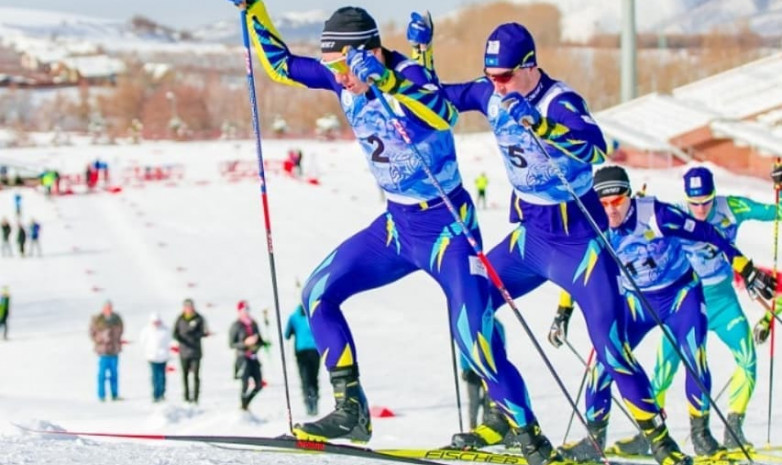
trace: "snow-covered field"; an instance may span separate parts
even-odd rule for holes
[[[3,160],[54,166],[64,173],[78,173],[96,156],[110,163],[114,177],[132,164],[185,164],[185,179],[175,183],[149,183],[144,188],[128,186],[119,194],[100,193],[47,199],[40,193],[24,190],[24,224],[34,217],[42,223],[43,258],[0,258],[0,285],[9,285],[13,297],[9,340],[0,344],[0,464],[99,464],[362,463],[344,458],[228,451],[201,445],[48,438],[21,433],[12,423],[38,428],[137,433],[279,435],[288,429],[282,371],[274,319],[268,332],[275,344],[262,366],[269,385],[251,405],[252,416],[239,412],[238,383],[232,379],[233,354],[227,345],[227,333],[238,299],[248,299],[257,319],[265,306],[274,312],[258,184],[252,180],[229,183],[218,174],[221,160],[255,159],[252,142],[200,142],[3,150]],[[435,283],[420,272],[387,287],[354,297],[343,306],[358,345],[363,384],[372,405],[389,407],[397,417],[375,419],[372,447],[438,446],[446,443],[458,427],[444,299]],[[299,299],[295,288],[334,246],[370,221],[384,209],[379,194],[356,144],[348,142],[264,141],[265,158],[280,160],[291,146],[303,148],[305,171],[319,173],[320,185],[309,185],[272,172],[267,176],[283,323]],[[152,404],[148,368],[136,341],[151,312],[160,312],[170,326],[185,297],[192,297],[215,335],[206,339],[202,373],[202,402],[194,408],[182,400],[179,366],[168,377],[167,402]],[[490,134],[459,137],[461,170],[468,188],[481,170],[489,174],[489,209],[479,213],[487,250],[511,230],[507,217],[508,185]],[[509,311],[499,312],[508,332],[510,354],[527,378],[535,410],[545,431],[556,444],[561,441],[570,414],[563,397]],[[97,360],[87,334],[88,321],[108,298],[125,320],[127,343],[120,359],[120,402],[99,403],[95,391]],[[557,304],[557,289],[549,284],[517,302],[537,335],[544,340]],[[768,347],[759,350],[759,379],[747,422],[748,436],[757,443],[765,443],[768,385]],[[758,264],[771,265],[772,224],[748,223],[741,230],[738,243]],[[649,193],[671,201],[679,200],[682,169],[631,172],[637,187],[646,181]],[[772,200],[771,183],[716,171],[720,192],[749,195],[758,200]],[[668,411],[673,432],[682,442],[689,430],[683,398],[683,376],[681,370],[669,395]],[[573,353],[542,344],[573,394],[584,372]],[[716,393],[734,368],[727,351],[712,337],[709,354]],[[285,343],[294,421],[306,420],[291,348]],[[585,355],[589,347],[580,315],[571,322],[570,340]],[[617,410],[609,432],[609,441],[633,432],[630,424]],[[653,333],[639,349],[640,359],[650,369],[659,332]],[[0,191],[0,217],[13,217],[13,189]],[[321,412],[329,411],[332,401],[326,375],[321,372]],[[762,311],[742,293],[742,300],[753,323]],[[712,423],[719,438],[723,431],[715,418]],[[583,435],[576,425],[570,438]],[[773,414],[782,413],[777,401]]]

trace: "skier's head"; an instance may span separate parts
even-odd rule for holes
[[[342,7],[334,12],[330,18],[325,22],[321,37],[321,62],[334,73],[336,81],[351,93],[358,95],[366,92],[370,89],[367,84],[361,81],[350,71],[345,58],[346,49],[350,47],[369,50],[382,62],[384,61],[382,51],[379,30],[375,21],[367,11],[358,7]]]
[[[713,175],[709,169],[705,167],[695,167],[688,170],[684,175],[684,188],[689,209],[691,213],[696,219],[705,220],[711,211],[716,192]]]
[[[502,95],[515,91],[526,95],[535,88],[540,78],[540,74],[537,68],[536,51],[534,40],[530,32],[520,24],[513,22],[501,24],[488,36],[484,56],[484,72],[486,76],[493,84],[496,91]]]
[[[162,325],[162,319],[159,313],[155,312],[154,312],[150,314],[150,319],[149,317],[150,324],[157,327],[161,325]]]
[[[110,316],[113,312],[113,305],[111,301],[110,300],[106,300],[103,305],[102,308],[102,313],[106,316]]]
[[[597,170],[594,174],[594,189],[597,193],[608,217],[610,227],[615,228],[622,224],[628,213],[631,204],[630,197],[632,191],[629,178],[626,171],[622,168],[618,166],[607,166]]]

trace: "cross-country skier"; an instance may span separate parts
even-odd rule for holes
[[[334,92],[365,154],[372,174],[388,196],[387,209],[376,220],[338,246],[312,273],[304,287],[302,299],[318,349],[329,372],[336,400],[335,410],[318,421],[294,425],[294,433],[298,438],[318,440],[344,438],[359,442],[369,440],[372,433],[367,402],[359,380],[358,357],[351,332],[340,307],[352,295],[388,284],[420,269],[436,280],[446,294],[451,324],[460,352],[469,354],[471,363],[486,382],[491,398],[508,407],[507,412],[514,424],[523,423],[525,413],[509,407],[525,404],[523,383],[517,369],[508,362],[500,337],[494,328],[487,275],[458,222],[454,220],[426,173],[419,158],[394,127],[394,122],[370,88],[372,82],[395,112],[393,116],[407,132],[429,168],[478,241],[480,234],[472,200],[461,184],[451,129],[457,116],[428,71],[401,54],[382,47],[376,23],[363,8],[341,7],[326,21],[321,38],[321,60],[294,55],[287,49],[267,14],[264,2],[255,0],[247,9],[248,25],[252,31],[253,42],[266,72],[277,82]]]
[[[599,196],[609,219],[609,241],[643,295],[639,296],[627,278],[623,276],[622,282],[626,305],[625,316],[627,339],[630,349],[635,348],[649,331],[656,327],[656,321],[650,312],[656,312],[669,335],[675,341],[695,373],[687,373],[686,395],[690,415],[692,444],[697,455],[710,456],[723,449],[710,433],[709,420],[711,377],[706,361],[706,338],[708,326],[701,283],[683,249],[683,240],[710,244],[716,252],[724,255],[733,268],[745,277],[748,287],[770,299],[775,287],[774,279],[760,271],[711,224],[697,220],[675,206],[661,202],[650,196],[631,198],[631,185],[626,171],[617,165],[598,169],[594,175],[594,188]],[[611,376],[601,360],[591,372],[586,392],[586,412],[590,433],[604,446],[611,405]],[[566,458],[582,461],[592,461],[601,459],[587,438],[561,447],[560,453]],[[643,303],[642,296],[653,308],[648,310]]]
[[[742,427],[746,411],[755,386],[756,376],[756,356],[752,333],[732,284],[733,270],[725,255],[712,245],[704,242],[684,242],[684,249],[690,262],[702,281],[708,319],[708,326],[730,350],[737,365],[731,379],[728,423],[744,446],[753,445],[745,438]],[[710,170],[704,167],[693,167],[684,174],[684,189],[686,196],[686,204],[690,214],[699,220],[706,221],[718,228],[727,239],[735,241],[739,227],[745,220],[774,221],[777,217],[777,207],[772,204],[762,204],[745,197],[717,195],[713,176]],[[652,382],[659,405],[664,406],[665,395],[679,366],[680,360],[666,338],[662,338]],[[768,335],[770,319],[763,318],[756,327],[755,334],[758,343],[763,342]],[[726,430],[723,444],[729,448],[741,447]],[[616,447],[628,449],[628,452],[637,453],[633,441],[619,441]],[[782,170],[778,169],[771,175],[776,184],[782,183]]]
[[[517,23],[506,23],[497,27],[488,37],[484,57],[484,77],[467,83],[442,85],[447,97],[459,111],[479,111],[486,116],[496,137],[513,191],[509,219],[519,226],[487,254],[513,298],[521,297],[549,280],[570,292],[580,304],[597,356],[616,381],[623,398],[647,437],[652,438],[655,459],[666,465],[684,464],[690,461],[670,436],[659,408],[654,401],[649,380],[631,353],[625,349],[623,306],[617,281],[618,268],[571,194],[572,190],[601,230],[607,227],[606,215],[592,186],[592,165],[604,162],[606,147],[602,132],[591,117],[584,99],[563,83],[553,79],[538,67],[534,39],[525,27]],[[526,457],[537,464],[559,456],[542,433],[523,385],[525,402],[518,404],[499,403],[501,412],[486,417],[483,424],[468,433],[454,435],[453,445],[479,447],[499,443],[508,430],[517,428],[526,433],[528,440],[520,445]],[[430,18],[414,13],[408,28],[408,36],[421,62],[431,64],[432,25]],[[503,304],[498,290],[493,290],[492,301],[497,308]],[[544,142],[547,154],[540,151],[530,131]],[[558,174],[564,177],[568,184],[564,185]]]

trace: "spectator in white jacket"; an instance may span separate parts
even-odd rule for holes
[[[140,343],[146,359],[150,363],[153,397],[153,402],[159,402],[164,400],[166,380],[166,365],[170,355],[170,348],[172,340],[171,335],[171,331],[162,321],[159,314],[153,313],[150,317],[150,322],[142,331],[140,338]]]

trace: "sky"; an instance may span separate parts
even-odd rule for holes
[[[128,2],[118,2],[102,0],[74,0],[66,2],[62,0],[39,0],[33,3],[26,0],[0,0],[0,6],[11,7],[45,9],[122,20],[127,19],[136,14],[144,15],[163,24],[181,28],[190,28],[222,19],[231,18],[233,14],[231,1],[227,0],[199,0],[195,1],[177,0],[135,0]],[[315,9],[321,9],[330,12],[342,6],[353,5],[365,7],[381,24],[393,20],[400,24],[406,22],[411,11],[420,6],[420,1],[412,0],[396,0],[392,2],[352,2],[348,0],[288,0],[284,2],[266,2],[272,15],[289,11],[305,11]],[[431,0],[426,3],[433,15],[437,16],[470,2],[466,0]]]

